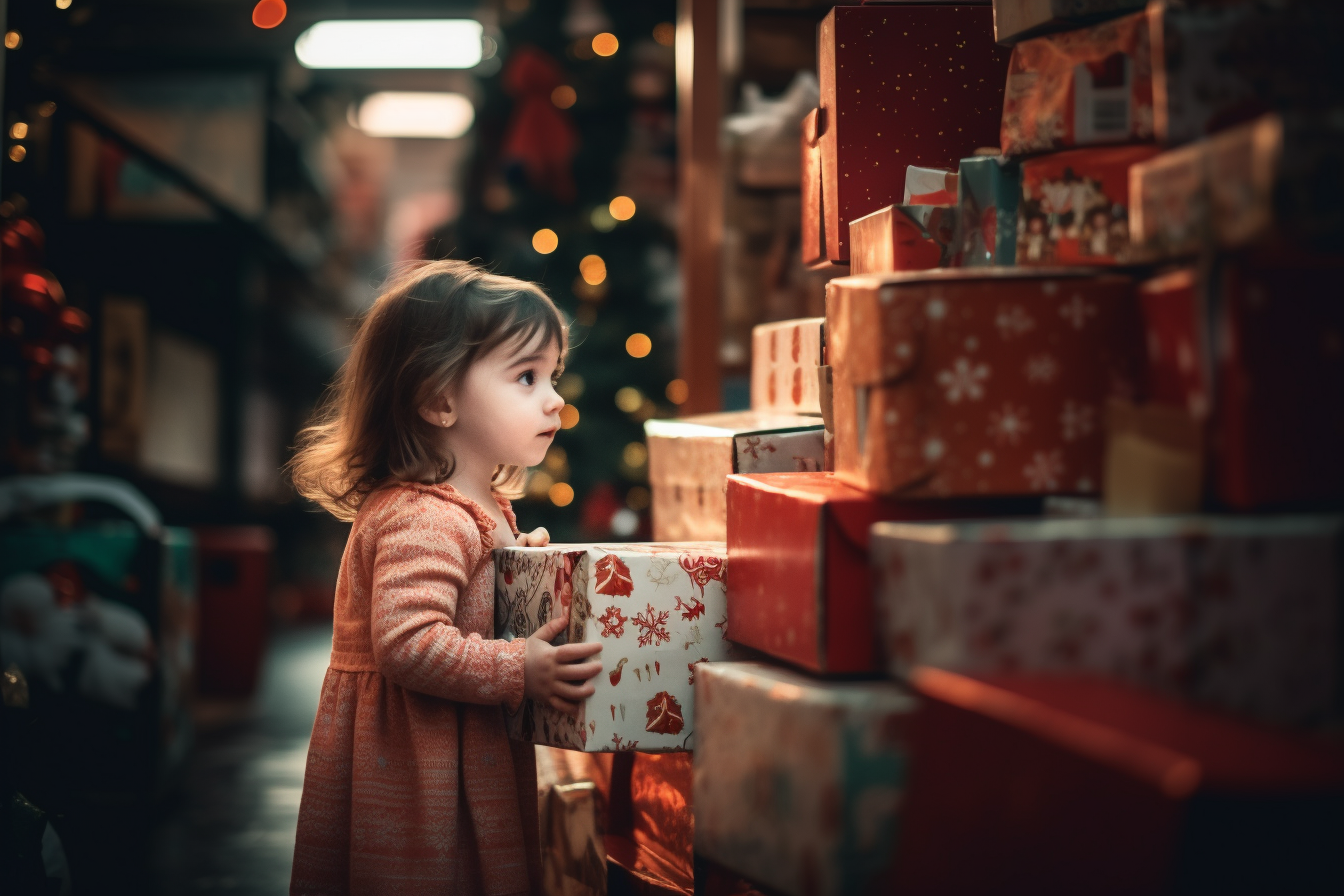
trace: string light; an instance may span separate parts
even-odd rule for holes
[[[554,252],[558,246],[558,237],[555,231],[548,228],[544,228],[535,232],[532,238],[532,245],[535,251],[544,255]]]
[[[72,4],[72,0],[55,0],[55,4],[56,8],[63,10],[70,8]]]
[[[634,486],[627,492],[626,501],[627,506],[633,510],[640,511],[649,508],[651,497],[649,490],[642,486]]]
[[[583,394],[586,384],[582,376],[576,373],[569,372],[562,375],[557,386],[557,393],[568,402],[572,402],[577,399]]]
[[[19,31],[11,30],[5,33],[4,40],[5,47],[12,50],[17,49],[22,45],[23,38]]]
[[[46,101],[38,108],[38,113],[41,117],[48,118],[54,115],[58,105],[52,101]]]
[[[668,383],[665,392],[667,399],[675,405],[682,405],[689,397],[689,387],[685,380],[678,378]]]
[[[638,389],[632,386],[627,386],[618,390],[615,396],[615,405],[622,411],[626,413],[633,413],[642,405],[644,397]]]
[[[20,121],[13,124],[9,132],[10,137],[14,139],[23,139],[27,137],[29,128],[25,122]]]
[[[555,506],[560,507],[568,506],[574,499],[574,490],[568,483],[558,482],[551,486],[548,493],[551,501]]]
[[[640,333],[635,333],[627,338],[625,345],[628,354],[635,358],[641,358],[645,357],[650,353],[652,346],[651,340],[646,334]]]
[[[261,0],[254,7],[252,14],[252,21],[255,26],[262,29],[273,29],[283,22],[287,14],[287,7],[284,0]],[[62,0],[57,0],[57,5],[60,6]],[[67,5],[70,0],[66,0]]]
[[[24,146],[16,144],[16,145],[11,146],[8,152],[8,157],[15,162],[21,162],[26,156],[26,150]]]
[[[605,233],[613,230],[617,224],[617,220],[611,213],[608,207],[599,205],[594,208],[590,215],[590,222],[595,230]]]
[[[544,464],[546,468],[557,476],[562,477],[568,473],[568,469],[567,454],[563,448],[557,445],[553,445],[547,452],[544,460]]]
[[[607,273],[605,262],[599,255],[587,255],[580,262],[579,267],[582,278],[587,284],[595,286],[601,283],[606,279]]]
[[[648,457],[647,449],[643,442],[630,442],[624,448],[622,452],[622,459],[626,466],[635,469],[641,468],[646,464]]]
[[[575,89],[568,85],[562,85],[555,88],[551,94],[551,101],[557,108],[564,109],[568,109],[575,105],[577,99],[577,95]]]
[[[608,208],[610,215],[618,221],[626,221],[633,217],[636,210],[636,206],[633,200],[626,196],[616,196],[609,204]]]
[[[619,42],[615,35],[609,32],[603,32],[594,37],[591,44],[593,52],[600,56],[609,57],[615,54],[619,47]]]
[[[578,409],[574,406],[570,404],[566,404],[559,413],[561,424],[561,428],[566,430],[574,428],[578,424],[580,417]]]
[[[670,47],[674,45],[675,41],[675,26],[669,22],[663,22],[655,26],[653,30],[653,37],[656,42],[661,45]]]
[[[527,485],[528,494],[538,497],[547,495],[554,482],[553,478],[545,472],[535,471],[530,474]]]

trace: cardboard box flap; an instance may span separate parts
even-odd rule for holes
[[[680,438],[731,437],[772,432],[801,431],[819,429],[823,426],[816,417],[765,412],[743,411],[698,415],[677,419],[655,419],[646,421],[644,425],[646,437],[661,438]]]

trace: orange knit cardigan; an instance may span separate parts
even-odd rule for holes
[[[507,740],[501,706],[517,707],[524,694],[524,640],[493,641],[492,519],[485,510],[450,486],[405,483],[372,493],[355,518],[343,558],[336,588],[333,647],[310,744],[299,816],[291,894],[520,894],[541,891],[534,747]],[[517,526],[507,499],[496,498],[515,533]]]

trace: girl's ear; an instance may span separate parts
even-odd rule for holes
[[[431,425],[436,427],[449,428],[456,422],[457,416],[453,403],[449,400],[449,395],[445,392],[434,399],[428,404],[419,409],[420,416]]]

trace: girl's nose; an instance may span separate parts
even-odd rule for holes
[[[548,414],[558,413],[561,408],[565,405],[565,400],[558,395],[554,388],[550,388],[544,407],[545,412]]]

